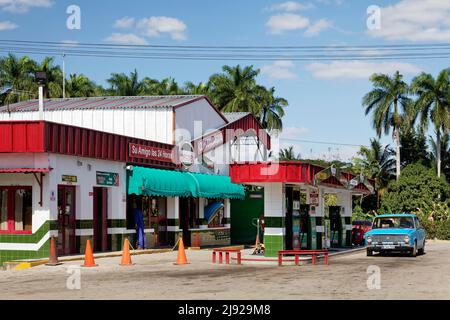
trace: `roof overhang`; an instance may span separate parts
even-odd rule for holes
[[[349,183],[355,180],[355,175],[347,172],[339,171],[339,176],[334,176],[334,170],[331,170],[331,174],[323,179],[317,179],[317,174],[321,174],[328,169],[313,164],[297,161],[282,161],[280,162],[254,162],[234,163],[230,165],[230,177],[234,183],[250,184],[273,183],[285,183],[306,184],[314,186],[325,186],[330,188],[347,190],[353,193],[372,193],[374,184],[373,180],[365,179],[366,185],[362,181],[356,185]]]

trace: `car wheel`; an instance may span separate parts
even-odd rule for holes
[[[367,249],[367,256],[373,256],[373,251],[369,249]]]
[[[416,257],[417,255],[417,241],[415,241],[414,244],[414,246],[410,253],[411,258],[412,257]]]
[[[423,255],[425,252],[425,239],[423,242],[423,245],[421,249],[418,249],[418,253],[421,255]]]

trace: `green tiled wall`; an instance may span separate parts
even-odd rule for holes
[[[285,237],[281,235],[265,235],[264,238],[264,246],[265,250],[264,255],[267,257],[275,257],[278,255],[278,251],[280,250],[284,250],[285,248]]]

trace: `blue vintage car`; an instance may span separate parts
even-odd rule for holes
[[[384,253],[389,251],[408,252],[410,256],[414,257],[418,254],[423,254],[425,250],[425,241],[426,236],[424,228],[421,225],[417,216],[413,214],[384,214],[376,217],[373,222],[372,229],[365,234],[364,238],[367,245],[367,256],[372,256],[374,252]]]

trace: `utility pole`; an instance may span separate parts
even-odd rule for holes
[[[66,81],[65,76],[65,54],[64,52],[62,56],[63,60],[62,62],[63,80],[63,85],[62,83],[63,91],[63,98],[65,98],[65,79]]]

